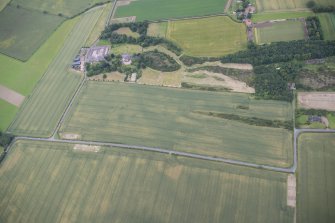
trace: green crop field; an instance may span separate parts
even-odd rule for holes
[[[225,5],[228,0],[209,0],[205,1],[201,0],[168,0],[170,1],[162,0],[143,0],[139,1],[133,1],[128,5],[118,7],[116,13],[115,17],[121,17],[136,16],[136,21],[151,20],[157,20],[173,18],[182,18],[194,16],[199,16],[223,13]]]
[[[17,141],[0,167],[0,222],[30,222],[32,218],[35,223],[54,222],[108,222],[112,221],[125,223],[138,222],[192,222],[196,223],[213,222],[228,222],[289,223],[293,221],[294,210],[286,205],[287,174],[270,172],[255,169],[208,162],[165,155],[114,148],[100,148],[99,152],[86,152],[75,150],[77,146],[68,144],[46,143],[27,141]]]
[[[67,38],[64,45],[54,60],[49,66],[46,72],[35,88],[32,94],[21,107],[17,117],[9,128],[9,131],[20,135],[41,136],[49,136],[59,120],[67,104],[74,93],[82,78],[82,76],[76,73],[68,72],[73,59],[78,52],[80,48],[85,42],[98,19],[103,9],[99,8],[83,15],[70,34]]]
[[[299,142],[299,150],[298,179],[297,190],[298,188],[297,199],[297,223],[312,223],[316,222],[329,223],[334,222],[335,216],[334,210],[335,204],[334,196],[335,198],[335,177],[334,173],[335,165],[335,134],[328,134],[324,133],[320,134],[314,133],[300,135]]]
[[[298,40],[305,39],[304,26],[302,22],[300,21],[285,21],[283,22],[277,22],[273,23],[269,26],[260,28],[256,28],[255,31],[256,43],[261,44],[274,42]]]
[[[0,52],[7,55],[24,61],[30,58],[35,51],[43,44],[54,31],[64,20],[64,18],[58,16],[43,14],[38,12],[12,6],[8,6],[0,12],[0,25],[1,29],[0,36]]]
[[[187,54],[198,56],[220,56],[236,52],[241,50],[246,49],[247,43],[246,29],[244,24],[235,22],[226,16],[215,17],[200,19],[195,19],[175,21],[170,21],[168,26],[167,37],[181,46]]]
[[[321,13],[323,14],[318,14],[318,17],[320,20],[321,25],[325,40],[335,40],[335,14],[329,13]]]
[[[88,82],[84,87],[80,95],[72,108],[60,130],[60,136],[64,138],[75,137],[86,140],[103,141],[109,141],[118,143],[156,147],[223,157],[252,162],[283,166],[290,166],[292,159],[292,133],[286,129],[254,126],[235,121],[212,117],[196,112],[215,112],[267,119],[290,120],[292,109],[290,104],[285,102],[253,100],[246,94],[223,93],[163,88],[147,86],[92,82]],[[246,106],[250,109],[239,109],[238,106]]]
[[[316,15],[312,12],[308,11],[292,11],[288,12],[271,12],[257,13],[252,16],[252,20],[254,23],[272,20],[283,19],[289,19],[302,18],[306,18],[309,16],[314,16]]]
[[[257,10],[258,12],[267,11],[276,11],[295,10],[308,10],[306,5],[309,0],[279,0],[281,1],[275,0],[256,0],[256,4]],[[315,3],[326,6],[331,5],[335,6],[335,2],[332,0],[314,0]]]
[[[21,7],[36,10],[42,12],[46,12],[50,14],[58,15],[59,13],[63,15],[64,16],[71,17],[80,13],[87,9],[92,7],[96,4],[101,3],[111,2],[112,1],[104,0],[65,0],[67,1],[61,0],[28,0],[30,1],[24,0],[12,0],[11,4],[17,6],[15,5],[20,5]]]
[[[0,99],[0,131],[5,131],[15,116],[16,113],[18,109],[17,107],[5,101]]]

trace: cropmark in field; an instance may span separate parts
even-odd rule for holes
[[[334,210],[335,204],[335,200],[333,199],[335,196],[335,178],[334,174],[335,164],[335,134],[319,133],[304,133],[299,138],[299,152],[298,175],[297,173],[298,178],[297,215],[297,223],[312,223],[317,222],[330,223],[334,222],[335,216]]]
[[[218,16],[214,17],[199,19],[193,19],[174,21],[169,21],[167,34],[167,38],[172,40],[182,47],[186,54],[197,56],[220,56],[236,52],[245,49],[247,45],[247,38],[245,24],[235,22],[226,16]]]
[[[0,169],[0,214],[2,222],[28,222],[33,218],[35,223],[78,222],[82,223],[89,222],[119,222],[125,223],[138,222],[176,222],[180,223],[187,222],[202,223],[207,222],[218,223],[225,222],[292,223],[294,210],[286,204],[286,190],[287,174],[273,172],[196,160],[140,151],[132,151],[123,149],[71,144],[47,143],[27,141],[17,141],[4,161]]]
[[[300,20],[286,20],[288,21],[272,22],[268,22],[260,23],[255,25],[255,29],[256,43],[261,44],[274,42],[285,41],[300,40],[305,39],[304,23]]]
[[[275,101],[266,101],[250,99],[248,94],[226,93],[176,89],[151,86],[89,82],[83,87],[81,92],[70,111],[60,130],[59,134],[63,139],[74,134],[84,140],[105,141],[125,144],[155,147],[222,157],[245,161],[278,166],[290,166],[292,161],[292,132],[285,129],[251,125],[241,122],[218,117],[222,114],[235,114],[244,117],[255,117],[272,121],[275,116],[277,120],[286,121],[292,120],[292,108],[290,103]]]

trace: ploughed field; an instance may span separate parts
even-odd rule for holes
[[[250,98],[248,94],[226,93],[176,89],[137,85],[118,84],[95,82],[87,82],[83,88],[61,127],[59,134],[62,138],[72,138],[97,141],[105,141],[125,144],[155,147],[222,157],[256,163],[278,166],[290,166],[292,162],[292,132],[282,128],[278,128],[250,125],[240,121],[236,121],[219,117],[223,114],[232,114],[248,118],[256,117],[261,119],[285,121],[291,120],[292,108],[290,104],[285,102],[256,100]]]
[[[33,221],[37,223],[52,222],[111,222],[148,222],[227,222],[292,223],[294,210],[287,206],[287,174],[272,172],[261,170],[179,157],[124,149],[99,147],[88,147],[71,144],[67,144],[25,141],[20,140],[14,144],[0,169],[0,222],[28,222]]]

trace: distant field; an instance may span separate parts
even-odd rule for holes
[[[256,0],[257,11],[259,12],[266,11],[272,11],[279,10],[277,11],[294,10],[308,10],[306,4],[309,0],[260,0]],[[332,0],[314,0],[317,4],[324,5],[326,6],[331,5],[335,6],[335,2]]]
[[[285,22],[280,22],[270,23],[264,27],[255,28],[256,43],[260,44],[267,43],[283,41],[285,41],[300,40],[305,38],[304,27],[303,23],[300,21],[283,21]]]
[[[335,40],[335,14],[329,13],[321,13],[323,14],[318,14],[318,17],[320,20],[321,25],[325,40]]]
[[[17,111],[18,111],[18,108],[15,106],[6,102],[6,101],[0,99],[0,131],[5,131],[6,129],[9,125],[15,116]]]
[[[174,18],[182,18],[186,17],[207,15],[214,14],[223,13],[225,5],[228,0],[209,0],[205,1],[201,0],[168,0],[170,1],[162,0],[141,0],[139,1],[133,1],[128,5],[118,7],[116,12],[115,17],[121,17],[136,16],[136,21],[151,20],[156,20]]]
[[[67,104],[74,93],[82,78],[82,76],[76,73],[69,72],[70,65],[74,57],[78,52],[80,48],[85,42],[102,12],[102,8],[100,8],[83,15],[72,31],[70,35],[67,37],[64,45],[48,68],[45,74],[34,90],[32,94],[21,108],[13,124],[9,127],[9,131],[19,135],[42,136],[49,136],[59,120]]]
[[[169,22],[167,34],[167,38],[171,39],[181,46],[187,54],[198,56],[220,56],[236,52],[241,50],[246,49],[247,41],[245,24],[233,22],[228,16],[218,16],[209,18],[172,21]]]
[[[285,102],[252,100],[247,94],[225,93],[185,90],[137,85],[90,82],[85,85],[75,105],[69,113],[59,133],[64,139],[74,135],[78,138],[87,140],[104,141],[135,145],[141,145],[218,156],[251,162],[263,163],[280,166],[290,166],[292,156],[292,133],[284,129],[253,126],[238,122],[199,114],[195,111],[208,111],[242,115],[270,119],[287,120],[291,119],[291,105]],[[249,107],[249,110],[237,108],[242,105]]]
[[[309,16],[313,16],[316,15],[312,12],[306,11],[293,11],[289,12],[273,12],[257,13],[252,16],[252,20],[254,23],[272,20],[281,19],[288,19],[301,18],[305,18]]]
[[[43,14],[35,11],[19,8],[12,6],[7,6],[4,10],[0,12],[0,25],[1,29],[0,36],[0,53],[2,53],[18,59],[25,61],[43,44],[57,27],[65,20],[59,16],[49,15]]]
[[[11,0],[0,0],[0,11],[4,9],[6,6]]]
[[[23,141],[18,141],[13,147],[0,168],[0,210],[1,222],[28,222],[32,219],[37,223],[76,222],[80,223],[91,222],[118,222],[126,223],[139,222],[176,222],[180,223],[187,222],[202,223],[206,222],[219,223],[225,222],[292,223],[294,211],[286,205],[286,174],[239,167],[165,155],[114,148],[100,148],[100,152],[82,152],[74,150],[74,145],[53,143],[43,143]]]
[[[94,5],[98,3],[100,3],[111,2],[107,0],[51,0],[28,0],[30,1],[24,0],[12,0],[11,4],[15,6],[19,5],[24,8],[27,8],[40,11],[41,12],[46,12],[57,15],[60,13],[65,16],[70,17],[82,12],[86,9],[90,8]]]
[[[334,222],[335,216],[334,210],[335,204],[335,200],[333,199],[335,196],[335,178],[334,174],[335,164],[335,134],[314,134],[308,133],[300,136],[299,141],[299,150],[298,179],[297,190],[298,188],[297,199],[297,223],[313,223],[317,222],[328,223]]]

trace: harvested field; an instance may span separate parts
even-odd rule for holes
[[[0,12],[0,25],[1,29],[0,36],[0,52],[11,57],[24,61],[28,60],[33,54],[49,37],[54,31],[64,20],[64,18],[57,16],[45,14],[38,12],[12,6],[8,6]]]
[[[130,5],[122,6],[118,6],[115,16],[116,18],[123,17],[136,16],[136,20],[139,21],[147,20],[154,21],[166,19],[177,18],[183,18],[195,16],[211,15],[214,14],[223,13],[225,4],[226,4],[227,0],[209,0],[205,1],[201,0],[168,0],[170,1],[162,0],[142,0],[140,1],[131,1]]]
[[[217,17],[213,17],[201,19],[195,19],[174,21],[170,21],[168,26],[167,37],[175,42],[182,47],[186,54],[189,54],[195,56],[220,56],[236,52],[245,49],[247,44],[247,36],[244,24],[235,22],[226,16],[219,16]]]
[[[320,20],[321,25],[325,41],[326,40],[335,40],[335,14],[333,13],[321,13],[323,14],[318,14],[318,17]]]
[[[307,11],[308,10],[306,6],[306,3],[310,0],[279,0],[281,1],[273,0],[256,0],[257,10],[258,12],[269,11],[299,11],[303,10]],[[313,0],[318,4],[327,6],[331,5],[335,6],[335,2],[332,0]]]
[[[334,222],[335,216],[333,209],[335,206],[335,190],[334,192],[335,184],[334,170],[335,168],[335,134],[325,133],[320,134],[318,133],[305,133],[299,137],[299,153],[298,151],[299,158],[297,179],[298,181],[297,187],[298,191],[297,196],[297,223],[313,223],[317,222],[328,223]]]
[[[101,8],[84,14],[74,28],[71,33],[67,38],[65,44],[49,67],[32,94],[23,106],[22,105],[16,118],[8,130],[13,133],[21,135],[38,136],[50,136],[53,130],[56,126],[67,104],[73,95],[83,76],[69,72],[69,67],[71,62],[87,39],[90,32],[96,23],[103,9]]]
[[[136,38],[138,38],[140,35],[136,32],[131,31],[130,28],[126,27],[121,27],[123,28],[120,28],[114,32],[121,35],[122,34]]]
[[[259,22],[263,22],[271,20],[286,19],[305,18],[309,17],[307,16],[312,16],[316,15],[312,12],[308,11],[294,11],[284,12],[278,11],[280,12],[274,11],[276,12],[272,11],[270,12],[258,13],[253,15],[252,17],[252,21],[255,23]]]
[[[254,126],[231,120],[199,114],[199,111],[233,114],[249,117],[257,117],[265,119],[291,120],[292,110],[290,103],[275,101],[254,100],[246,94],[211,92],[126,84],[102,82],[88,82],[83,89],[60,129],[60,134],[80,134],[84,140],[105,141],[162,148],[203,154],[278,166],[289,166],[292,161],[292,132],[278,128]],[[85,132],[84,129],[91,129]]]
[[[24,141],[17,141],[0,168],[0,214],[2,222],[28,222],[32,218],[37,223],[76,222],[80,223],[93,222],[108,222],[112,219],[116,222],[128,223],[135,222],[176,222],[180,223],[187,222],[202,223],[207,222],[218,223],[225,222],[292,223],[294,210],[286,205],[286,174],[196,160],[139,151],[133,151],[115,148],[103,148],[98,152],[73,152],[73,145],[53,143],[43,143]]]
[[[23,101],[25,97],[22,95],[4,86],[0,85],[0,99],[2,99],[18,107],[20,106]]]
[[[335,111],[335,93],[327,92],[299,92],[298,95],[298,106],[302,108],[311,109],[320,109],[324,110]]]
[[[300,40],[305,39],[304,24],[302,21],[298,20],[294,21],[290,21],[274,22],[269,22],[258,24],[255,27],[255,33],[256,43],[259,44],[269,43],[274,42],[285,41]]]

